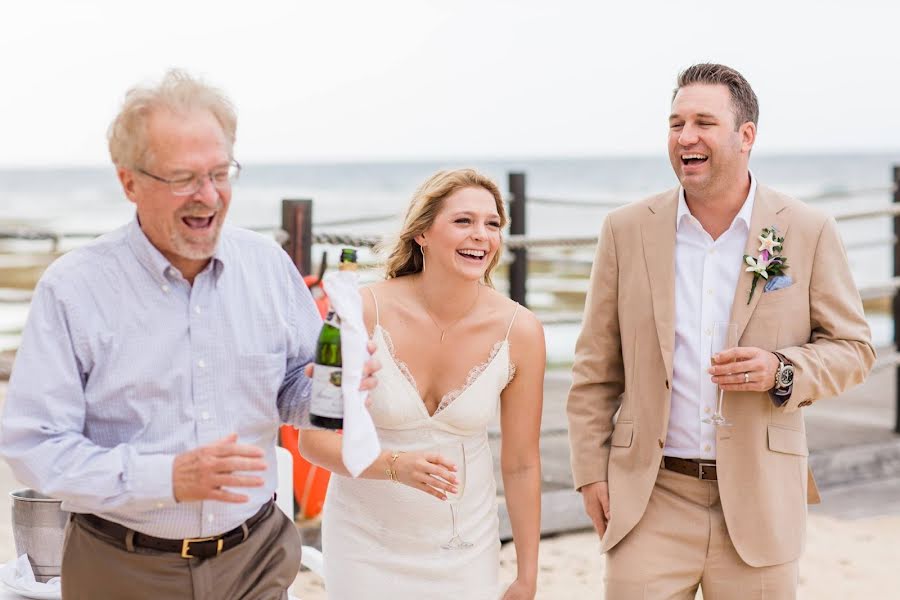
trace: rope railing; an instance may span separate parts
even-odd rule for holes
[[[529,196],[527,200],[530,203],[557,206],[584,208],[614,208],[622,206],[628,203],[628,201],[616,200],[586,200],[564,199],[540,197]],[[506,198],[508,202],[512,198]]]
[[[811,202],[851,198],[865,195],[886,194],[892,194],[897,190],[897,186],[893,185],[883,186],[864,187],[845,190],[826,191],[819,194],[798,197],[805,202]]]
[[[876,238],[869,240],[858,240],[844,243],[846,250],[856,250],[874,248],[885,246],[892,246],[896,244],[898,240],[897,236],[890,236],[888,237]]]
[[[68,236],[68,234],[57,233],[47,230],[43,230],[34,228],[24,227],[6,227],[0,228],[0,239],[9,239],[32,240],[38,241],[45,240],[51,240],[56,241],[64,235]]]
[[[884,282],[878,282],[866,284],[858,287],[859,292],[862,300],[871,300],[891,296],[895,294],[900,287],[900,277],[894,277],[889,280]]]
[[[396,219],[400,216],[400,213],[394,212],[392,213],[385,213],[360,217],[339,219],[324,221],[314,221],[313,227],[327,227],[347,225],[363,224],[388,221]]]
[[[26,303],[30,302],[33,295],[32,291],[28,290],[12,288],[0,288],[0,304],[7,303]]]
[[[892,367],[900,366],[900,353],[899,353],[891,347],[876,348],[876,361],[871,371],[875,372]]]
[[[504,240],[504,244],[508,249],[513,250],[520,248],[524,248],[528,249],[533,248],[562,247],[593,246],[597,244],[598,240],[597,236],[570,237],[548,236],[508,235]]]
[[[362,236],[344,233],[326,233],[313,233],[313,243],[317,244],[340,245],[371,248],[378,244],[382,240],[382,236]]]
[[[885,207],[869,209],[859,209],[839,210],[831,213],[834,218],[838,221],[842,221],[862,219],[866,219],[884,216],[889,216],[894,217],[900,215],[900,204],[892,204]]]

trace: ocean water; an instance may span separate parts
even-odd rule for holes
[[[277,227],[280,221],[280,203],[283,198],[313,198],[315,230],[366,235],[395,232],[406,206],[417,185],[439,168],[476,167],[495,179],[502,190],[507,190],[507,174],[512,171],[526,172],[528,197],[558,199],[584,203],[579,205],[533,202],[528,205],[527,232],[539,236],[594,236],[611,205],[632,201],[677,185],[665,155],[655,157],[539,160],[447,161],[391,163],[303,164],[245,164],[234,191],[229,217],[230,223],[252,227]],[[112,165],[108,167],[0,170],[0,223],[24,223],[68,233],[99,233],[110,230],[133,217],[133,207],[120,191]],[[900,164],[900,152],[881,154],[753,156],[750,167],[760,182],[831,211],[889,205],[893,165]],[[861,285],[886,280],[892,275],[892,251],[888,245],[860,245],[893,238],[891,219],[883,217],[839,223],[856,281]],[[14,344],[28,307],[0,302],[0,348]],[[567,325],[548,328],[551,359],[570,355],[573,335]],[[542,249],[534,254],[552,260],[556,257],[584,262],[590,260],[592,248],[574,250]],[[0,241],[0,252],[45,251],[47,242],[13,243]],[[383,221],[354,224],[327,224],[331,222],[384,215]],[[892,326],[877,325],[879,338],[890,339]],[[546,297],[539,291],[529,301],[540,306]]]

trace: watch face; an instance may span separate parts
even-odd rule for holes
[[[792,366],[786,365],[780,370],[779,377],[780,387],[784,388],[789,386],[792,384],[794,376],[794,371]]]

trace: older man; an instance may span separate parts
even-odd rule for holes
[[[222,93],[174,70],[158,86],[131,90],[109,130],[109,150],[125,195],[136,205],[136,220],[57,260],[39,281],[10,383],[2,424],[2,452],[21,481],[64,502],[63,507],[75,514],[67,529],[62,568],[63,595],[68,599],[132,598],[283,598],[299,569],[300,541],[294,525],[271,502],[276,484],[275,447],[278,423],[305,423],[311,383],[301,369],[312,360],[321,322],[310,295],[286,254],[271,239],[223,225],[240,165],[232,158],[237,116]],[[376,382],[369,376],[363,386],[370,389]]]
[[[701,585],[706,600],[794,599],[804,538],[808,487],[806,438],[802,408],[863,381],[875,359],[860,299],[833,219],[758,182],[747,166],[757,132],[758,104],[753,90],[741,73],[722,65],[700,63],[680,74],[669,117],[668,150],[679,187],[609,213],[603,226],[574,367],[574,379],[568,403],[574,479],[607,553],[606,597],[617,600],[644,598],[689,599]],[[717,385],[724,393],[724,406],[718,403]]]

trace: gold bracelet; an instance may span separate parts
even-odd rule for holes
[[[398,476],[395,470],[395,462],[403,452],[401,451],[395,451],[391,453],[391,458],[389,466],[386,470],[387,475],[390,480],[396,483],[400,483]]]

